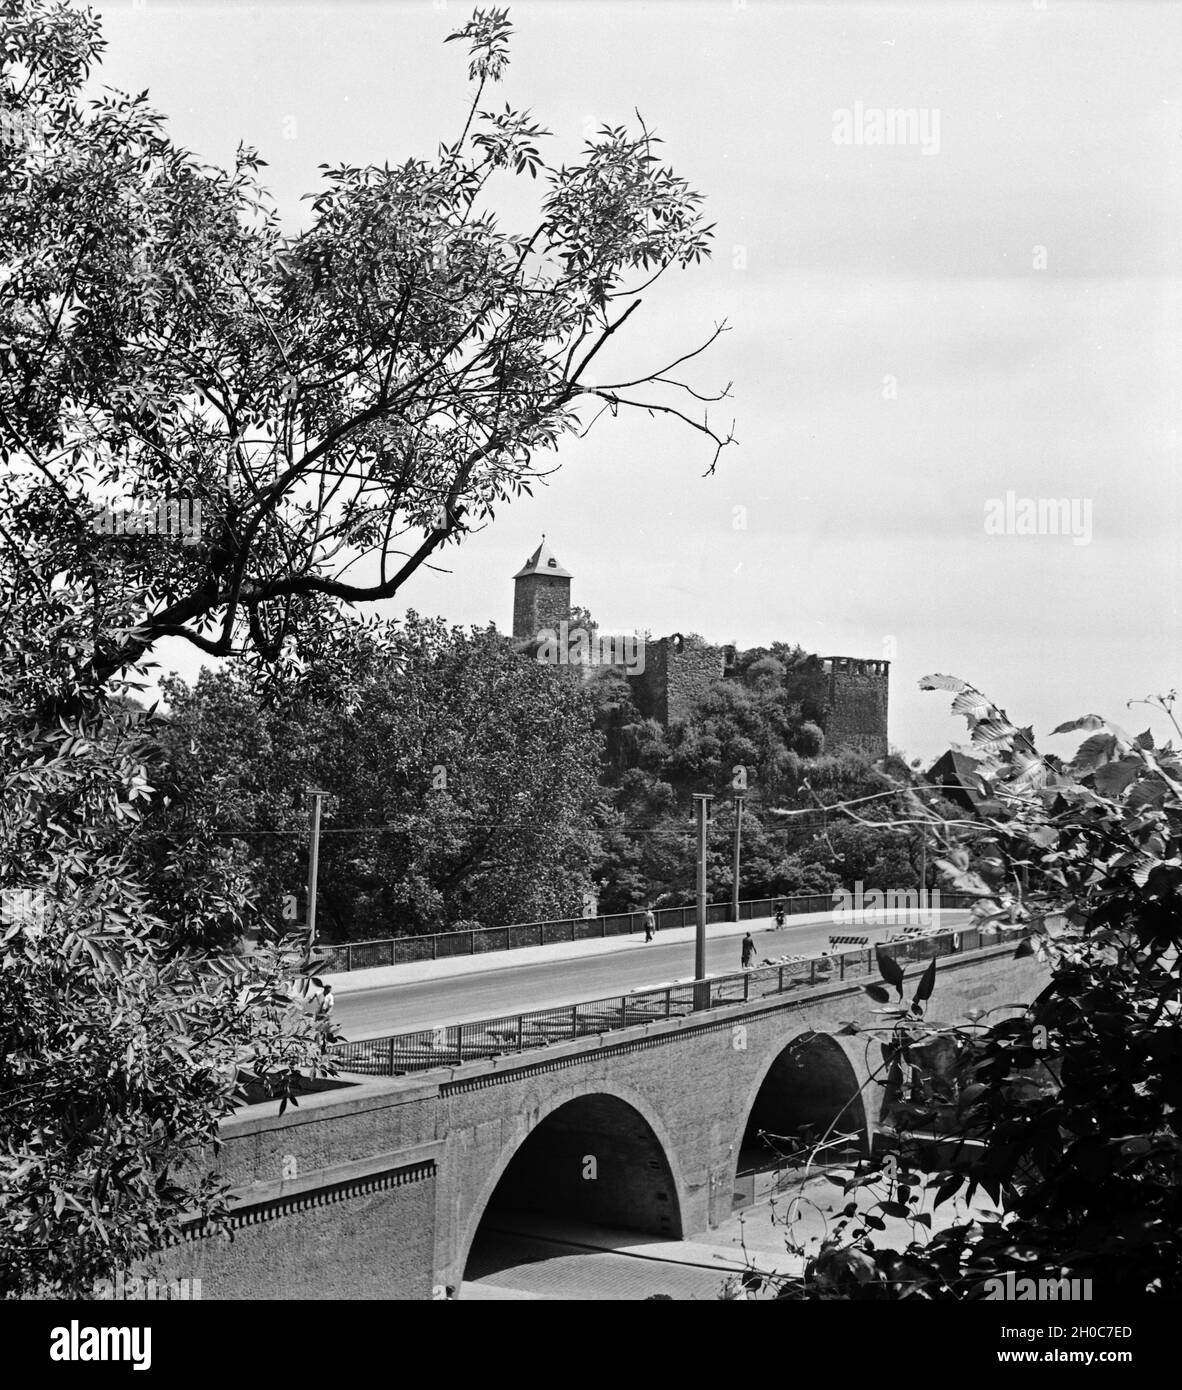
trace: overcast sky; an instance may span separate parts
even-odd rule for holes
[[[457,622],[512,624],[512,576],[544,532],[573,577],[573,597],[610,630],[692,631],[744,646],[791,640],[819,653],[892,658],[891,740],[911,755],[931,755],[965,734],[943,695],[917,693],[917,678],[934,670],[966,676],[1038,732],[1092,710],[1141,729],[1150,719],[1124,702],[1180,684],[1178,390],[1182,337],[1179,288],[1182,7],[1175,4],[1037,2],[781,5],[758,0],[685,0],[669,3],[515,2],[512,65],[496,101],[532,108],[566,157],[599,122],[624,123],[638,106],[674,167],[705,195],[717,229],[713,261],[675,276],[647,301],[619,365],[655,367],[726,319],[733,328],[692,370],[702,390],[733,380],[733,399],[718,410],[740,439],[706,478],[711,449],[677,422],[625,415],[562,447],[557,474],[449,556],[450,573],[417,575],[398,603]],[[239,139],[258,146],[285,219],[298,228],[322,163],[398,162],[458,136],[470,94],[464,45],[441,42],[471,11],[460,3],[211,4],[99,3],[109,44],[102,80],[128,91],[147,88],[178,140],[211,162],[230,163]],[[988,534],[987,505],[1006,496],[1076,499],[1080,535]],[[920,143],[872,145],[874,113],[906,107],[923,116]],[[197,671],[199,654],[167,649],[185,675]]]

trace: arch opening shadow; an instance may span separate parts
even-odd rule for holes
[[[777,1176],[788,1177],[810,1165],[814,1167],[843,1162],[865,1153],[868,1140],[866,1108],[855,1068],[839,1043],[828,1034],[804,1033],[789,1043],[769,1068],[754,1099],[743,1134],[736,1170],[735,1203],[742,1206],[775,1189]]]
[[[675,1178],[660,1140],[644,1116],[627,1102],[604,1093],[569,1100],[554,1110],[533,1129],[510,1159],[484,1210],[466,1261],[465,1280],[485,1275],[521,1260],[524,1246],[534,1240],[561,1240],[564,1233],[575,1244],[581,1232],[594,1229],[620,1233],[616,1245],[628,1245],[629,1236],[673,1240],[682,1236],[682,1220]]]

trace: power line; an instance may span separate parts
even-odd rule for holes
[[[806,817],[806,821],[798,825],[769,825],[760,820],[760,827],[766,835],[797,829],[824,828],[829,824],[829,814],[868,802],[901,795],[909,791],[928,790],[946,793],[948,789],[940,784],[913,784],[908,786],[832,803],[792,809],[766,808],[752,812],[757,816],[772,816],[782,819]],[[321,830],[322,835],[372,834],[397,831],[404,832],[411,828],[408,824],[384,823],[376,825],[326,827]],[[253,828],[214,828],[210,834],[237,837],[274,835],[304,838],[307,828],[288,830]],[[632,835],[659,834],[693,836],[693,827],[667,826],[644,827],[618,824],[604,828],[607,832],[618,831]],[[458,828],[479,829],[526,828],[531,822],[501,820],[491,822],[460,819],[456,824]],[[886,828],[892,826],[894,821],[876,822]],[[710,823],[714,824],[717,818],[711,817]],[[749,814],[753,810],[748,802]]]

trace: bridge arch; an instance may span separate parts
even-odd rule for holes
[[[777,1153],[823,1139],[852,1134],[857,1147],[868,1150],[878,1118],[879,1090],[869,1079],[865,1037],[844,1038],[808,1029],[772,1051],[755,1076],[740,1115],[741,1126],[735,1172],[776,1162]],[[794,1137],[804,1142],[799,1146],[771,1140],[762,1136]]]
[[[682,1237],[684,1185],[676,1152],[663,1122],[649,1103],[629,1088],[592,1086],[583,1091],[559,1093],[530,1115],[527,1129],[514,1135],[488,1173],[467,1220],[454,1270],[461,1280],[482,1224],[500,1209],[563,1216],[594,1225],[629,1230],[671,1240]]]

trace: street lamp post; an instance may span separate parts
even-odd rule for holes
[[[308,950],[311,951],[316,939],[316,913],[319,846],[321,814],[324,791],[310,788],[308,793],[312,800],[311,836],[310,840],[307,914]]]
[[[741,835],[745,798],[742,792],[735,794],[734,803],[734,833],[732,883],[732,919],[737,924],[740,920],[739,902],[740,898],[740,873]]]
[[[710,986],[706,979],[706,921],[707,913],[706,890],[706,858],[709,806],[713,799],[712,794],[693,794],[697,821],[697,869],[696,924],[694,986],[694,1011],[708,1009],[710,1004]]]

